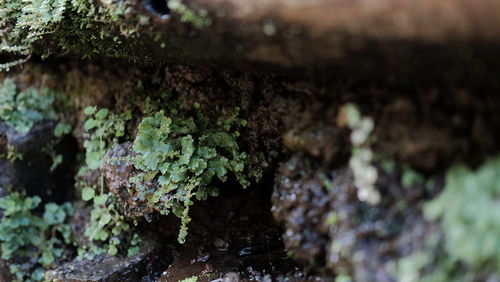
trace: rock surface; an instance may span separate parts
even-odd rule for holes
[[[272,196],[273,204],[272,210],[276,220],[284,225],[285,229],[283,235],[284,243],[294,258],[316,270],[348,275],[356,281],[396,281],[390,272],[390,263],[421,248],[425,238],[435,227],[425,221],[420,211],[416,206],[418,202],[429,196],[421,183],[404,189],[400,183],[400,172],[386,173],[382,171],[377,184],[384,199],[382,203],[374,207],[358,200],[356,188],[353,183],[353,176],[349,169],[326,169],[296,155],[281,165],[276,178],[276,185]]]

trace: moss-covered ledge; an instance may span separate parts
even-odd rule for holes
[[[412,9],[411,5],[396,5],[394,10],[383,9],[395,4],[393,0],[378,1],[376,7],[371,7],[367,1],[345,5],[336,2],[323,0],[298,4],[293,1],[275,1],[271,3],[246,1],[162,0],[93,1],[75,0],[27,1],[7,0],[0,4],[0,69],[8,69],[25,62],[34,54],[41,56],[59,56],[83,58],[116,58],[143,64],[186,63],[205,64],[236,67],[240,69],[273,71],[294,70],[298,72],[319,73],[334,69],[341,74],[346,70],[358,72],[372,72],[384,66],[384,75],[392,72],[409,71],[400,66],[417,65],[413,69],[436,69],[428,67],[429,63],[445,68],[457,61],[467,63],[473,60],[489,66],[495,65],[487,57],[495,53],[500,33],[493,11],[499,10],[497,2],[490,0],[477,1],[470,3],[477,13],[465,8],[466,1],[446,1],[442,4],[427,0],[419,10]],[[445,18],[436,18],[431,15],[446,11],[455,11]],[[394,22],[399,16],[407,19],[407,24],[403,25]],[[440,60],[421,60],[430,56]],[[486,15],[478,21],[478,12]],[[317,17],[329,20],[317,21]]]

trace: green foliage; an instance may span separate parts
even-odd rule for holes
[[[125,252],[129,255],[133,255],[139,251],[140,238],[136,233],[128,232],[131,228],[123,216],[119,213],[115,207],[115,202],[114,195],[108,193],[97,195],[94,189],[90,187],[85,187],[82,192],[82,198],[86,201],[93,200],[93,208],[90,213],[90,220],[85,231],[85,236],[94,243],[85,247],[80,250],[80,255],[84,256],[91,257],[97,254],[106,253],[113,256],[118,254],[119,252],[124,253]]]
[[[151,27],[149,17],[145,15],[136,13],[136,1],[128,0],[119,1],[105,0],[100,1],[76,0],[2,0],[0,4],[0,53],[11,60],[0,64],[0,71],[7,70],[28,61],[36,45],[38,55],[42,53],[42,58],[50,55],[50,50],[43,50],[43,44],[36,44],[40,39],[50,37],[52,44],[56,43],[60,49],[77,53],[81,53],[84,58],[96,53],[105,53],[112,56],[137,60],[137,54],[132,51],[126,51],[127,47],[123,45],[123,39],[137,38],[141,34],[145,34],[156,41],[160,41],[161,37],[158,32]],[[188,22],[197,28],[203,28],[211,25],[212,21],[207,16],[207,10],[194,11],[179,0],[169,0],[168,5],[171,10],[179,14],[181,22]],[[165,47],[165,42],[158,42],[159,46]],[[146,56],[141,59],[153,60]]]
[[[129,112],[121,115],[110,113],[108,109],[100,109],[98,112],[96,106],[92,107],[88,107],[83,111],[89,117],[84,124],[85,133],[84,134],[85,139],[84,144],[86,151],[85,157],[88,168],[92,170],[99,168],[101,164],[101,159],[112,144],[116,144],[119,138],[123,137],[125,134],[125,122],[131,118],[131,113]]]
[[[39,197],[22,197],[18,192],[14,192],[0,199],[0,207],[3,211],[3,217],[0,221],[0,236],[2,255],[2,259],[9,260],[10,269],[11,273],[15,275],[16,281],[42,281],[44,271],[65,258],[66,254],[64,248],[72,242],[71,228],[66,222],[68,218],[72,213],[72,206],[68,202],[62,205],[58,205],[51,203],[46,204],[44,208],[44,212],[42,217],[33,214],[34,210],[38,207],[41,201]]]
[[[177,13],[181,16],[180,20],[183,22],[188,22],[192,24],[198,29],[202,29],[207,27],[211,25],[212,23],[211,19],[207,17],[207,11],[203,10],[197,12],[192,10],[188,7],[180,0],[168,0],[168,8]]]
[[[100,175],[100,192],[96,186],[83,183],[79,183],[82,193],[82,200],[87,201],[92,200],[92,209],[90,213],[90,219],[85,234],[91,243],[87,246],[83,246],[79,251],[81,256],[91,257],[97,254],[106,253],[113,255],[126,252],[131,255],[139,251],[138,246],[140,242],[140,237],[132,231],[130,226],[116,208],[116,199],[113,194],[104,192],[104,182],[103,175]],[[108,149],[115,144],[117,144],[119,139],[125,137],[125,122],[131,118],[130,112],[121,115],[112,113],[107,109],[101,109],[99,110],[95,107],[86,107],[83,112],[90,117],[84,122],[85,135],[84,146],[86,150],[86,165],[83,169],[95,170],[100,168],[102,158]]]
[[[127,1],[102,1],[102,5],[98,8],[94,5],[92,1],[80,0],[28,0],[24,1],[14,0],[4,0],[0,5],[0,49],[0,53],[5,53],[18,56],[21,59],[16,59],[10,62],[0,64],[0,70],[8,70],[12,67],[23,63],[28,60],[33,50],[33,45],[45,35],[53,33],[59,29],[64,28],[63,21],[65,17],[74,17],[73,19],[77,24],[77,29],[83,29],[88,28],[95,24],[106,22],[113,22],[118,26],[122,26],[121,21],[127,18],[125,16],[130,9],[130,3]],[[129,35],[134,32],[133,28],[123,28],[123,35]]]
[[[196,117],[183,118],[174,107],[167,116],[163,110],[143,119],[139,125],[136,138],[133,145],[136,156],[132,158],[134,166],[141,172],[131,180],[135,183],[135,188],[140,200],[145,200],[149,206],[167,215],[171,210],[182,222],[179,237],[179,242],[184,242],[187,232],[187,226],[190,221],[188,213],[194,196],[198,200],[205,200],[209,196],[218,196],[218,190],[210,185],[214,177],[225,182],[230,171],[244,188],[250,184],[244,173],[246,153],[240,151],[237,141],[239,134],[237,127],[246,125],[246,121],[238,118],[238,108],[227,119],[212,123],[199,111],[199,105],[195,104]]]
[[[0,120],[6,121],[7,125],[14,127],[18,131],[24,133],[28,132],[30,130],[34,123],[46,119],[56,119],[57,116],[53,108],[53,104],[55,100],[56,94],[49,89],[45,88],[39,90],[32,88],[30,88],[22,92],[18,93],[16,83],[11,78],[6,78],[0,86]]]
[[[353,280],[349,275],[341,274],[337,275],[336,274],[335,281],[336,282],[352,282]]]
[[[24,62],[30,55],[33,43],[40,39],[42,35],[46,34],[53,30],[54,24],[60,22],[67,7],[67,0],[29,0],[25,1],[11,0],[4,0],[0,6],[0,30],[5,31],[0,34],[0,51],[16,54],[25,57],[18,60],[0,65],[0,70],[9,68],[16,65]]]
[[[446,251],[452,256],[476,268],[500,270],[500,221],[498,217],[500,210],[499,200],[500,196],[500,157],[495,157],[484,164],[476,171],[472,171],[464,166],[458,166],[449,170],[446,176],[446,185],[442,193],[425,207],[425,216],[431,220],[441,219],[446,241]]]
[[[444,282],[448,281],[467,282],[477,281],[474,273],[470,272],[460,264],[458,260],[445,252],[441,246],[441,242],[436,234],[432,234],[426,239],[425,246],[420,250],[416,251],[410,255],[399,260],[390,266],[390,271],[399,279],[396,281],[407,282]]]
[[[21,152],[19,152],[17,148],[9,144],[7,144],[7,152],[6,157],[10,162],[14,162],[18,160],[22,160],[24,156],[23,155]]]
[[[57,137],[61,137],[65,135],[70,133],[72,128],[71,125],[64,122],[59,122],[56,126],[54,130],[54,136]]]
[[[186,278],[185,279],[178,281],[181,282],[196,282],[198,281],[198,277],[196,276],[190,276],[192,277]]]
[[[408,188],[420,183],[424,183],[424,179],[423,175],[407,167],[406,166],[403,170],[401,177],[401,183],[403,187]]]
[[[488,161],[477,170],[473,171],[464,166],[456,166],[449,169],[446,175],[446,184],[443,191],[434,199],[424,206],[424,215],[429,220],[441,220],[443,235],[439,237],[435,234],[427,239],[425,248],[397,261],[396,272],[401,281],[425,281],[429,282],[450,281],[480,281],[486,274],[497,273],[500,269],[500,223],[498,216],[500,209],[498,202],[500,195],[500,156]]]

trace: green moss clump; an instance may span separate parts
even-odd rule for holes
[[[47,88],[40,89],[30,88],[19,93],[15,81],[7,77],[0,85],[0,120],[5,121],[7,125],[14,127],[18,132],[27,133],[36,122],[46,119],[53,120],[57,119],[57,115],[53,108],[53,104],[55,100],[56,96],[55,92]]]
[[[60,205],[49,203],[44,206],[44,212],[42,218],[34,213],[42,200],[38,197],[24,197],[16,192],[14,192],[0,199],[0,207],[3,211],[3,216],[0,222],[0,235],[2,258],[9,261],[10,272],[15,276],[15,281],[42,281],[46,270],[68,257],[65,248],[72,243],[72,237],[71,228],[67,222],[68,218],[73,213],[71,203]]]
[[[100,27],[101,33],[97,36],[101,38],[110,37],[111,33],[122,35],[127,37],[134,33],[144,20],[129,16],[132,10],[130,1],[101,1],[101,5],[97,6],[91,1],[81,0],[29,0],[25,1],[13,0],[6,0],[0,3],[0,48],[0,52],[19,58],[8,62],[0,63],[0,70],[8,70],[12,67],[23,63],[28,60],[35,49],[38,54],[48,55],[47,50],[43,50],[41,46],[35,44],[43,38],[59,32],[58,41],[63,50],[74,45],[68,41],[66,37],[73,37],[77,34],[81,34],[85,30],[89,31],[94,27]],[[91,49],[87,49],[83,56],[93,53]],[[116,28],[103,28],[104,23]],[[71,32],[66,32],[66,27],[72,27]],[[114,38],[114,42],[118,44],[119,38]],[[88,35],[95,36],[95,31]],[[109,39],[105,42],[109,45]]]
[[[54,25],[62,20],[64,12],[68,9],[67,0],[31,0],[27,1],[9,0],[5,0],[0,5],[0,30],[5,31],[0,34],[0,52],[6,52],[22,56],[24,58],[1,64],[0,65],[0,70],[6,69],[7,70],[11,67],[24,62],[28,59],[32,51],[32,47],[33,43],[40,39],[42,35],[49,33],[54,30]]]
[[[146,201],[149,206],[166,214],[173,212],[182,222],[178,240],[183,243],[187,234],[187,226],[190,221],[189,208],[193,203],[192,199],[205,200],[209,196],[218,196],[218,189],[210,185],[214,177],[225,182],[230,171],[244,188],[250,184],[245,174],[245,161],[247,156],[245,152],[241,152],[237,142],[239,135],[237,128],[246,125],[246,121],[237,117],[239,113],[239,107],[226,119],[212,123],[200,112],[199,105],[195,104],[195,117],[182,117],[176,109],[172,108],[167,116],[164,111],[160,111],[151,116],[144,118],[139,125],[136,138],[133,145],[136,155],[133,159],[133,165],[141,172],[131,180],[135,183],[135,192],[141,201]]]

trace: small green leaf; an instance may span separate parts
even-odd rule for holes
[[[56,126],[54,130],[54,136],[56,137],[60,137],[67,134],[71,131],[71,125],[68,124],[63,122],[59,122]]]
[[[86,162],[89,169],[94,170],[99,168],[101,163],[101,157],[99,152],[88,152],[86,155]]]
[[[84,109],[84,114],[87,115],[91,115],[95,113],[97,109],[96,106],[89,106]]]
[[[63,156],[60,154],[58,154],[53,157],[53,162],[49,170],[52,172],[61,164],[63,160]]]
[[[109,213],[105,213],[101,216],[100,223],[103,226],[107,224],[111,221],[112,218],[110,214]]]
[[[106,241],[109,236],[108,232],[105,230],[101,229],[96,235],[96,239],[102,241]]]
[[[152,172],[148,172],[144,174],[144,181],[148,182],[155,178],[155,176],[159,173],[156,171],[150,171]]]
[[[104,195],[101,195],[94,197],[94,204],[97,205],[104,205],[106,202],[108,198],[108,195],[106,194],[102,194]]]
[[[94,197],[95,193],[94,189],[93,189],[89,187],[86,187],[82,189],[82,198],[84,201],[88,201],[92,199]]]
[[[108,254],[112,256],[115,256],[118,252],[118,250],[115,245],[110,245],[108,249]]]
[[[50,249],[48,249],[44,251],[41,258],[41,262],[44,266],[48,266],[52,264],[54,261],[54,257]]]
[[[84,124],[84,129],[87,131],[92,129],[96,127],[98,123],[95,119],[91,118],[87,120]]]
[[[100,109],[95,115],[96,118],[100,120],[106,119],[105,118],[108,116],[109,110],[104,108],[102,109]]]
[[[160,161],[160,159],[158,155],[154,154],[148,154],[148,156],[144,158],[144,164],[148,170],[156,170]]]

